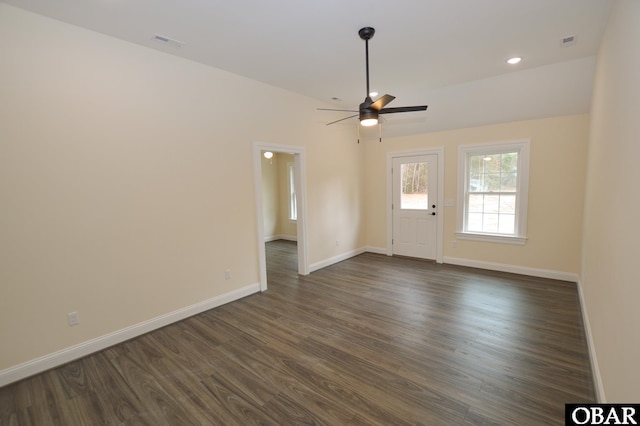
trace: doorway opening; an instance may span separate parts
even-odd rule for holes
[[[254,176],[254,188],[256,203],[256,211],[260,289],[264,292],[267,288],[266,243],[275,240],[281,240],[295,241],[297,257],[297,270],[299,275],[308,275],[306,209],[306,188],[305,151],[303,147],[298,147],[255,142],[253,146]]]

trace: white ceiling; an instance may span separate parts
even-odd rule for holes
[[[383,133],[389,136],[567,114],[589,112],[596,53],[608,18],[611,0],[273,0],[1,0],[8,4],[138,44],[203,63],[317,99],[319,107],[333,104],[336,108],[355,109],[365,96],[364,42],[356,34],[361,27],[372,26],[377,31],[370,43],[371,89],[397,96],[390,107],[429,104],[428,112],[386,115]],[[155,33],[185,43],[180,49],[153,40]],[[327,122],[341,118],[343,113],[318,111],[318,121]],[[571,47],[562,47],[561,38],[575,34],[577,42]],[[523,61],[514,67],[504,61],[512,56],[523,56]],[[348,121],[337,125],[354,125]]]

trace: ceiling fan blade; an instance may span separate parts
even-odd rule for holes
[[[384,107],[386,105],[395,99],[395,96],[394,96],[386,94],[371,104],[370,107],[371,108],[378,111],[382,110]]]
[[[349,116],[332,122],[326,124],[327,126],[335,123],[343,121],[348,119],[353,118],[358,116],[358,114],[354,114],[356,115]]]
[[[401,107],[385,108],[378,111],[379,114],[383,114],[396,113],[406,112],[425,111],[428,107],[427,105],[424,105],[420,106],[413,106]]]
[[[318,108],[317,109],[317,110],[326,111],[332,111],[349,112],[359,112],[356,110],[338,109],[319,108]]]

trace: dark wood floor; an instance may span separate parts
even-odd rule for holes
[[[295,243],[278,241],[267,244],[269,290],[212,310],[71,363],[0,389],[0,425],[83,425],[104,424],[191,425],[314,424],[337,425],[434,425],[495,424],[516,425],[563,424],[565,402],[594,402],[594,393],[575,284],[365,253],[302,278],[296,274]]]

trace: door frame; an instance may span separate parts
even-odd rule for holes
[[[306,189],[306,155],[304,147],[283,145],[254,141],[252,149],[254,176],[254,192],[256,208],[256,222],[260,288],[262,292],[267,290],[266,255],[264,236],[264,218],[262,188],[262,165],[261,152],[266,150],[276,153],[294,154],[296,199],[297,207],[297,242],[298,274],[303,275],[309,275],[308,259]]]
[[[443,247],[444,225],[444,147],[413,151],[388,152],[386,162],[387,169],[386,178],[387,187],[386,190],[386,208],[387,222],[386,226],[387,234],[386,255],[393,256],[393,212],[392,208],[393,202],[393,185],[392,176],[393,160],[397,158],[418,156],[425,155],[437,155],[438,177],[437,189],[438,193],[437,200],[438,210],[436,225],[436,263],[443,263]]]

